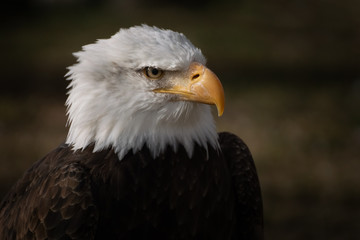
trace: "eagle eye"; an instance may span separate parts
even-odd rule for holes
[[[161,78],[164,72],[163,70],[153,67],[148,67],[144,68],[144,73],[147,78],[152,79],[157,79]]]

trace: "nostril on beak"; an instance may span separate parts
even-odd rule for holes
[[[191,80],[193,81],[200,77],[200,74],[197,74],[193,75],[193,76]]]

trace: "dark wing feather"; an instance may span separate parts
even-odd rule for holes
[[[23,176],[3,200],[0,206],[0,239],[92,239],[94,235],[95,227],[97,219],[97,210],[93,202],[90,180],[86,169],[76,162],[67,161],[69,151],[68,147],[60,147],[38,162],[30,169]]]
[[[263,239],[263,210],[260,186],[254,162],[251,154],[248,148],[244,142],[234,134],[224,132],[219,134],[219,142],[224,156],[228,162],[232,176],[235,190],[236,198],[237,228],[236,232],[240,235],[238,239]]]

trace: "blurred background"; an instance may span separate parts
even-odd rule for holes
[[[197,46],[201,48],[208,60],[208,65],[222,80],[226,94],[226,106],[224,116],[217,119],[219,131],[231,131],[242,137],[252,151],[262,186],[265,216],[265,234],[267,239],[357,239],[360,235],[360,19],[360,0],[296,0],[292,1],[278,0],[260,1],[236,0],[184,0],[178,1],[156,0],[103,0],[4,0],[1,7],[1,20],[0,44],[1,48],[0,71],[0,198],[4,196],[12,184],[36,161],[63,142],[67,132],[65,103],[67,82],[64,77],[67,67],[75,63],[72,53],[80,50],[83,45],[92,43],[97,39],[108,38],[121,28],[145,23],[182,32]]]

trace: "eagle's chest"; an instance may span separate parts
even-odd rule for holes
[[[156,159],[151,159],[149,152],[145,149],[136,154],[130,154],[122,161],[113,166],[107,179],[96,187],[98,192],[98,202],[100,221],[99,229],[103,227],[111,231],[114,236],[134,237],[139,238],[143,235],[161,238],[168,238],[172,237],[188,239],[192,237],[204,237],[211,240],[216,235],[223,236],[224,231],[229,231],[233,221],[233,204],[234,198],[231,185],[231,178],[225,160],[214,150],[209,149],[209,156],[202,148],[196,148],[191,160],[181,148],[177,153],[169,150]]]

